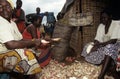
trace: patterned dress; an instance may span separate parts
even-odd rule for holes
[[[81,56],[85,57],[85,60],[90,63],[94,64],[98,64],[97,65],[102,63],[105,57],[105,55],[107,55],[111,57],[115,62],[116,64],[117,62],[118,52],[118,48],[120,48],[120,42],[118,41],[114,44],[109,44],[103,47],[98,48],[96,51],[92,52],[89,53],[89,55],[86,51],[88,46],[88,44],[84,47],[82,52]],[[119,28],[120,30],[120,21],[112,21],[112,22],[109,29],[107,34],[105,34],[105,26],[102,24],[100,24],[97,30],[97,34],[96,35],[95,40],[97,40],[102,43],[103,42],[109,41],[111,39],[118,39],[119,40],[120,39],[120,35],[117,35],[120,33]]]
[[[33,53],[35,52],[33,50],[22,48],[24,49],[15,49],[11,50],[7,49],[5,45],[3,44],[9,41],[14,40],[18,41],[22,39],[22,36],[18,29],[16,25],[13,21],[9,22],[7,20],[0,16],[0,72],[10,72],[12,71],[24,74],[25,75],[27,75],[39,73],[41,72],[41,68]]]
[[[43,48],[39,48],[33,51],[37,52],[35,53],[37,57],[38,62],[42,68],[49,64],[49,63],[51,59],[51,58],[50,45],[49,47]],[[32,39],[33,38],[31,34],[26,30],[32,26],[28,26],[24,31],[22,34],[23,35],[23,39]],[[37,37],[40,38],[41,37],[40,34],[42,33],[40,29],[37,29]]]

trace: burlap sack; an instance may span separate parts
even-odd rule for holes
[[[51,53],[52,51],[52,56],[55,60],[59,61],[63,61],[65,59],[67,51],[68,51],[69,47],[69,43],[71,38],[72,28],[73,27],[66,26],[59,23],[56,23],[56,26],[54,30],[53,37],[53,38],[57,38],[55,37],[59,38],[57,37],[61,38],[61,41],[57,43],[53,44],[56,45],[52,48]]]

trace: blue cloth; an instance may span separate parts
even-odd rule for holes
[[[39,16],[43,18],[44,17],[44,13],[40,13]]]
[[[7,74],[0,74],[0,79],[10,79],[10,76]]]
[[[55,20],[54,13],[53,12],[49,12],[47,16],[47,23],[55,23],[56,19]]]

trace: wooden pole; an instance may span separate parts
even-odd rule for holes
[[[83,48],[83,26],[80,26],[79,30],[81,33],[81,52]],[[82,0],[79,0],[79,10],[81,14],[82,12]]]

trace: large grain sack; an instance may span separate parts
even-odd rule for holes
[[[53,59],[57,60],[58,61],[62,61],[66,58],[66,54],[69,48],[69,44],[71,37],[71,35],[73,27],[66,26],[59,23],[56,23],[55,30],[54,28],[53,38],[57,38],[55,37],[59,38],[57,37],[61,38],[61,41],[59,43],[53,44],[55,45],[52,49],[52,51],[51,49]]]

